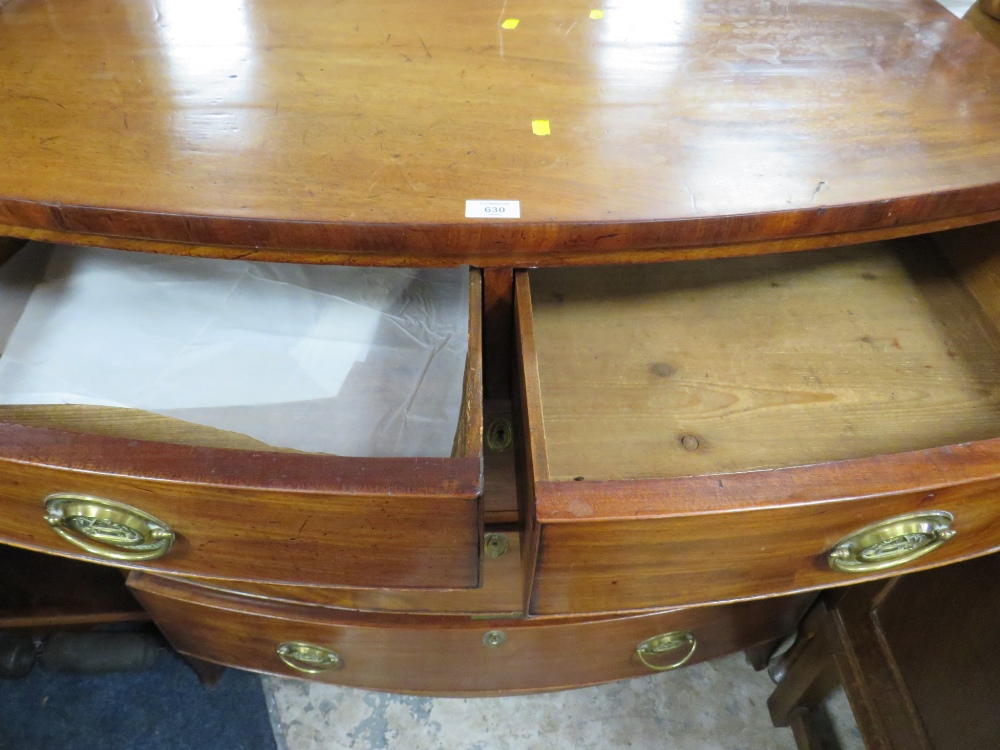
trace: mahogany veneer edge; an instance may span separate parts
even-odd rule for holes
[[[674,222],[637,222],[629,224],[539,225],[508,225],[492,228],[490,238],[482,239],[484,225],[373,227],[323,224],[323,237],[317,239],[306,223],[275,229],[275,235],[286,240],[261,241],[266,232],[254,229],[246,236],[184,236],[163,232],[162,236],[122,235],[110,231],[110,221],[101,235],[98,228],[86,230],[28,226],[0,221],[0,235],[39,241],[74,244],[144,252],[234,260],[363,266],[451,267],[466,264],[484,268],[501,267],[542,267],[679,261],[803,251],[912,236],[1000,220],[999,197],[971,213],[933,215],[902,224],[897,221],[858,226],[825,222],[817,231],[797,233],[770,232],[770,226],[752,231],[738,227],[723,235],[700,238],[698,229],[677,228]],[[765,216],[785,225],[785,213],[724,217],[734,224],[756,224]],[[837,208],[856,209],[852,206],[808,209],[820,217]],[[325,238],[326,231],[334,232],[338,236]]]

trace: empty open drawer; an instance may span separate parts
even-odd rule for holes
[[[8,388],[12,402],[0,408],[0,540],[54,553],[177,574],[296,584],[430,588],[475,588],[480,579],[482,422],[480,323],[481,276],[475,272],[448,279],[464,306],[468,278],[468,327],[456,334],[468,342],[467,356],[459,355],[450,407],[457,415],[435,449],[420,438],[421,413],[400,408],[406,445],[365,453],[367,436],[353,455],[332,455],[270,442],[225,427],[231,422],[311,440],[319,432],[335,445],[365,428],[360,419],[325,417],[324,405],[334,400],[382,406],[398,396],[398,370],[415,370],[418,387],[426,389],[436,376],[433,364],[407,363],[392,342],[367,348],[346,365],[329,398],[288,402],[296,391],[269,369],[275,387],[288,393],[269,402],[241,403],[226,390],[261,389],[254,371],[242,386],[220,377],[215,391],[222,394],[221,408],[196,401],[185,409],[183,392],[137,390],[147,400],[163,399],[172,408],[121,408],[104,392],[96,403],[72,394],[59,404],[59,367],[43,371],[38,362],[59,362],[57,347],[44,356],[17,344],[16,329],[4,354],[17,350],[20,382],[0,368],[0,392]],[[223,287],[225,302],[242,292],[249,310],[259,303],[261,325],[275,329],[276,348],[287,347],[308,391],[309,378],[328,376],[331,358],[317,348],[337,346],[325,333],[338,327],[325,306],[349,305],[330,287],[317,294],[318,279],[330,276],[336,269],[302,267],[289,271],[315,299],[302,324],[310,340],[291,338],[273,318],[290,307],[285,269],[244,264],[266,284]],[[392,341],[379,330],[402,327],[392,308],[385,314],[366,314],[365,342]],[[72,274],[57,275],[45,292],[75,295],[102,302],[92,291],[81,292]],[[396,276],[388,295],[413,312],[416,282]],[[115,367],[144,373],[131,349],[115,357]],[[192,288],[180,295],[181,301],[194,299],[202,278],[187,278],[189,269],[176,273]],[[211,263],[210,274],[230,274],[229,263],[180,258],[189,264]],[[258,357],[256,331],[248,330],[249,350],[264,369],[271,350]],[[191,336],[205,338],[197,317],[178,307],[177,317],[190,316]],[[73,318],[57,311],[30,330]],[[385,286],[374,268],[365,282],[382,293]],[[135,271],[136,283],[158,259],[151,255]],[[72,249],[59,249],[52,262],[75,257]],[[128,294],[130,276],[114,282]],[[229,333],[218,333],[220,347],[230,344]],[[42,404],[32,403],[36,381]],[[279,297],[253,299],[271,290]],[[107,262],[96,273],[113,271]],[[202,369],[212,376],[214,364]]]
[[[969,240],[956,243],[946,257],[927,239],[798,254],[627,268],[532,271],[517,278],[517,303],[532,492],[527,544],[535,556],[530,611],[548,613],[655,607],[762,596],[848,582],[979,554],[1000,546],[1000,344],[996,288],[987,278],[1000,260]]]

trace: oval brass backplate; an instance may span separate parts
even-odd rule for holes
[[[175,539],[175,534],[165,523],[143,511],[112,500],[74,493],[58,493],[45,499],[45,520],[56,533],[69,542],[95,555],[111,560],[129,562],[155,560],[167,554]]]
[[[316,645],[303,642],[284,642],[277,647],[276,652],[279,658],[288,666],[297,671],[308,674],[317,674],[339,668],[342,664],[340,656],[332,650]]]
[[[868,573],[887,569],[908,563],[936,549],[954,536],[956,532],[950,527],[954,519],[951,514],[943,511],[924,511],[887,519],[863,528],[839,541],[828,554],[829,566],[836,571],[846,573]]]

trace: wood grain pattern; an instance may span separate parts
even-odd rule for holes
[[[341,610],[428,615],[467,615],[481,617],[522,616],[524,602],[521,546],[516,529],[505,532],[511,548],[500,558],[483,557],[482,585],[473,589],[433,590],[395,589],[385,586],[374,588],[336,588],[324,586],[297,586],[199,577],[195,578],[177,579],[177,583],[189,587],[198,586],[226,593],[280,602]]]
[[[991,328],[1000,330],[1000,243],[1000,224],[992,223],[934,234],[929,239],[940,251],[942,256],[955,270],[958,277],[980,306]]]
[[[561,689],[649,674],[634,652],[637,645],[648,637],[677,630],[691,630],[699,641],[692,663],[720,656],[790,632],[810,599],[799,597],[594,621],[557,621],[538,623],[521,620],[472,620],[460,617],[416,617],[339,613],[335,616],[315,608],[283,606],[212,593],[156,577],[136,574],[129,583],[173,645],[182,652],[220,663],[284,676],[303,677],[283,665],[274,652],[282,641],[305,641],[336,650],[343,660],[343,668],[310,678],[327,682],[396,692],[447,695],[499,694]],[[483,634],[492,629],[503,629],[507,641],[494,650],[483,645]]]
[[[1000,436],[1000,350],[995,323],[985,316],[962,282],[923,242],[895,245],[867,245],[815,253],[608,269],[539,270],[531,273],[533,320],[548,473],[553,480],[665,477],[735,472],[882,455]]]
[[[904,247],[867,246],[822,253],[652,267],[519,273],[517,303],[532,499],[525,549],[537,551],[530,574],[528,611],[536,615],[650,608],[766,596],[855,582],[891,572],[854,577],[830,571],[826,555],[841,538],[870,523],[921,509],[951,510],[962,530],[947,546],[904,567],[913,570],[980,555],[1000,546],[995,527],[1000,458],[997,324],[993,266],[972,261],[995,255],[997,227],[987,228],[976,245],[962,232],[957,244],[972,249],[956,274],[927,243],[907,242]]]
[[[980,555],[1000,548],[1000,473],[1000,441],[996,440],[855,462],[831,463],[804,468],[678,480],[608,483],[539,483],[535,489],[540,541],[529,611],[540,614],[651,608],[738,599],[825,588],[893,575],[894,570],[858,575],[836,573],[829,568],[827,554],[846,535],[877,521],[920,510],[942,510],[954,513],[957,535],[941,548],[895,570],[903,572],[924,569]]]
[[[76,404],[28,405],[0,404],[0,422],[86,434],[197,446],[285,453],[302,453],[293,449],[272,446],[243,434],[219,429],[153,413],[146,410]]]
[[[338,4],[263,0],[204,7],[116,0],[27,0],[6,4],[0,20],[0,171],[0,221],[9,235],[110,236],[131,247],[208,254],[210,246],[240,247],[247,257],[391,264],[537,264],[662,257],[664,249],[718,246],[721,252],[757,252],[768,241],[842,242],[852,232],[913,233],[930,222],[977,223],[1000,210],[1000,156],[994,147],[1000,122],[1000,93],[990,84],[999,56],[972,29],[929,0],[781,6],[689,0],[668,5],[612,3],[599,22],[568,0],[542,6],[506,6],[522,22],[516,30],[502,31],[496,7],[400,2],[390,7],[353,0]],[[505,222],[464,218],[464,201],[471,198],[520,199],[522,219]],[[551,122],[551,136],[532,135],[535,118]]]
[[[537,519],[535,490],[541,480],[547,479],[547,461],[545,454],[544,424],[541,416],[540,389],[538,385],[538,374],[529,278],[523,271],[515,274],[515,380],[513,417],[519,439],[515,454],[518,477],[518,494],[522,544],[524,611],[530,612],[530,597],[536,573],[541,527]]]
[[[484,407],[483,340],[483,282],[482,271],[470,268],[469,319],[468,346],[462,396],[463,401],[452,452],[452,457],[482,456],[483,452]]]
[[[516,527],[520,519],[519,508],[519,490],[515,454],[521,441],[519,433],[511,427],[513,443],[505,449],[499,451],[486,445],[483,455],[484,472],[483,493],[484,520],[486,524],[502,525],[506,528]],[[512,425],[512,408],[510,399],[503,400],[487,399],[483,405],[484,424],[488,427],[497,419],[506,420],[506,424]]]
[[[170,552],[158,561],[133,565],[171,573],[309,584],[442,588],[478,586],[481,528],[479,456],[461,459],[345,459],[193,447],[89,436],[0,424],[0,491],[4,520],[1,539],[15,545],[98,562],[102,561],[57,537],[44,520],[43,500],[53,493],[72,492],[102,497],[144,510],[171,527],[179,537]]]

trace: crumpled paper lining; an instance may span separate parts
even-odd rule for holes
[[[30,243],[0,269],[0,404],[90,404],[135,408],[246,435],[276,447],[349,456],[450,456],[459,418],[468,342],[468,269],[390,269],[260,263],[142,254],[104,249]]]

